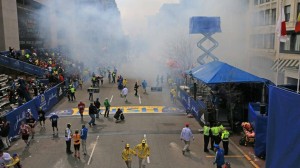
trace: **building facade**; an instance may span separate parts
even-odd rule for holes
[[[252,54],[252,58],[257,57],[261,58],[258,60],[265,60],[265,62],[253,62],[254,68],[258,65],[267,66],[265,67],[266,71],[271,70],[273,71],[268,73],[271,74],[268,79],[270,79],[275,83],[279,85],[284,84],[288,84],[297,85],[299,74],[298,75],[300,52],[300,33],[295,33],[295,27],[300,10],[300,0],[255,0],[249,1],[250,29],[250,44],[249,49]],[[284,43],[279,41],[277,34],[275,33],[277,21],[282,8],[284,8],[284,12],[285,16],[287,32],[288,36],[288,41]]]

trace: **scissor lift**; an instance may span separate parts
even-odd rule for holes
[[[220,17],[202,17],[198,16],[196,17],[191,17],[190,20],[190,34],[202,34],[204,37],[197,43],[197,47],[203,51],[204,53],[200,55],[197,59],[197,62],[202,65],[206,63],[205,60],[205,58],[209,58],[210,57],[213,61],[217,61],[219,60],[212,52],[213,50],[217,48],[219,44],[218,43],[213,37],[212,39],[212,35],[218,32],[221,32],[220,23]],[[209,48],[205,48],[203,45],[203,44],[206,40],[210,40],[213,44],[214,45]]]

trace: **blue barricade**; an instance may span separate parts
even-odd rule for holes
[[[23,61],[11,58],[1,55],[0,56],[0,65],[13,69],[24,72],[28,73],[33,75],[42,76],[46,73],[46,70],[34,65],[29,64],[24,62]]]
[[[202,115],[201,115],[200,111],[206,108],[204,103],[201,101],[200,100],[196,101],[191,97],[184,91],[179,89],[178,94],[178,98],[184,107],[185,109],[190,110],[193,115],[197,121],[198,121],[204,122],[200,120]]]
[[[64,97],[65,93],[63,87],[64,89],[64,82],[63,82],[46,91],[44,94],[38,96],[32,100],[28,102],[14,110],[8,113],[5,117],[10,123],[11,127],[10,131],[9,136],[10,139],[14,138],[19,135],[18,134],[20,125],[22,121],[25,121],[25,114],[28,109],[31,109],[31,111],[35,119],[38,119],[38,111],[39,107],[42,107],[44,111],[48,111],[54,106]]]

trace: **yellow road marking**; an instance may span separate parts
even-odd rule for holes
[[[244,157],[245,155],[245,158],[249,161],[251,161],[251,158],[247,155],[245,153]]]
[[[259,166],[252,161],[249,162],[256,168],[261,168]]]

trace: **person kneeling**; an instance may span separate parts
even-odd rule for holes
[[[115,120],[116,118],[116,123],[117,123],[124,120],[125,118],[123,112],[119,107],[114,116]]]

